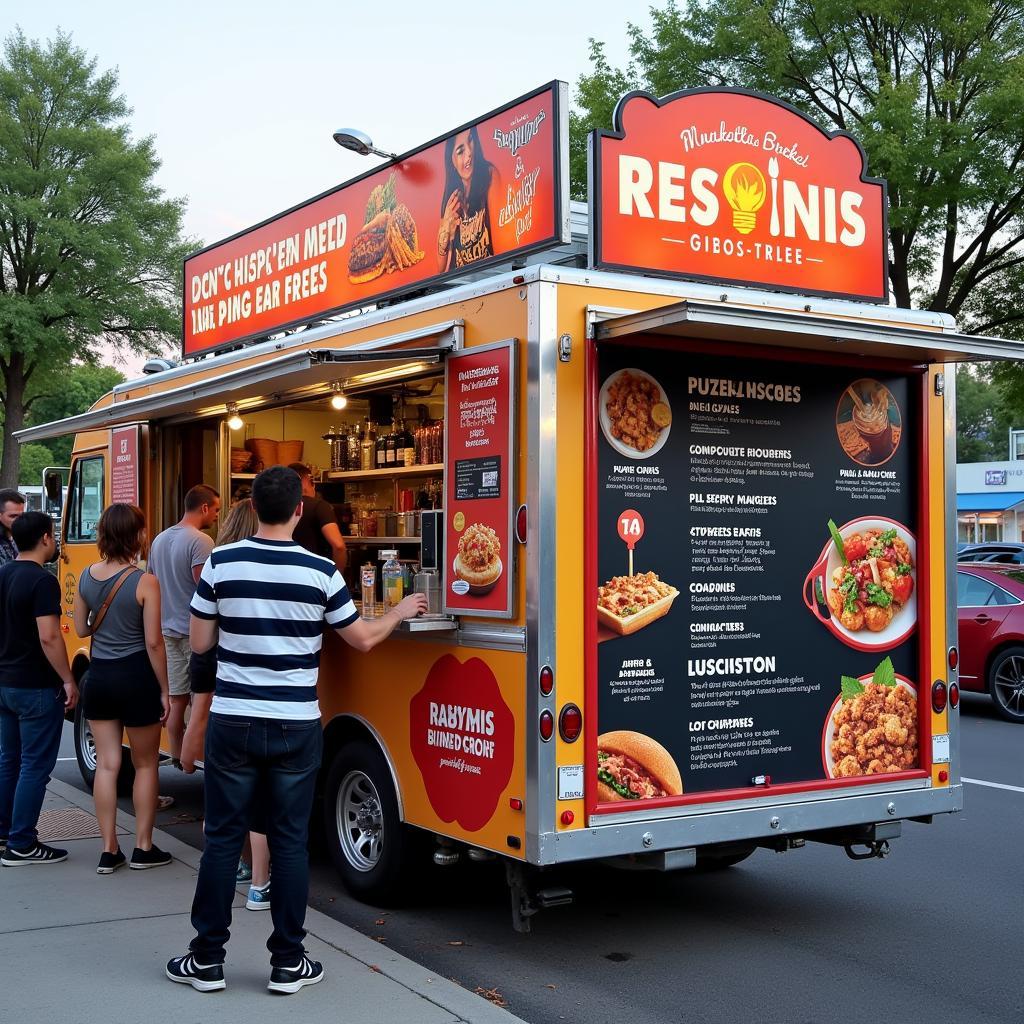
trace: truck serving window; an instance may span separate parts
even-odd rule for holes
[[[95,541],[97,534],[97,524],[104,505],[104,460],[101,455],[78,460],[74,466],[70,487],[67,535],[65,539],[69,542],[86,542]]]

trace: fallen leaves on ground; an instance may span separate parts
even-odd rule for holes
[[[378,926],[382,926],[386,924],[386,923],[385,919],[381,918],[380,919],[376,919],[374,923]]]
[[[496,988],[487,989],[479,986],[475,989],[475,993],[481,996],[490,1002],[500,1007],[508,1006],[508,1002]]]
[[[375,964],[370,964],[372,965],[368,965],[370,970],[376,973],[383,973],[379,966]]]

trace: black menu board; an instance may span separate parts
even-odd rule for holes
[[[688,794],[835,778],[864,778],[915,769],[920,764],[917,735],[917,528],[920,377],[910,374],[792,361],[734,358],[631,344],[598,346],[596,496],[598,741],[589,770],[599,803],[674,799]]]

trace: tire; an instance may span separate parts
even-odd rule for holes
[[[76,758],[81,776],[87,788],[91,792],[94,786],[96,770],[96,753],[91,731],[87,720],[82,713],[81,702],[74,710],[74,741]],[[117,792],[119,796],[128,796],[132,794],[135,772],[129,747],[123,747],[121,763],[117,780]]]
[[[387,763],[379,748],[364,739],[343,744],[331,764],[324,793],[324,821],[327,845],[334,865],[349,892],[359,900],[380,905],[387,905],[401,898],[410,879],[414,844],[411,829],[400,821],[397,799]]]
[[[999,713],[1003,718],[1016,723],[1024,724],[1024,646],[1006,648],[998,654],[990,667],[988,677],[988,689]]]
[[[87,788],[90,792],[94,785],[96,770],[96,752],[88,722],[82,712],[82,706],[80,701],[75,708],[74,715],[74,741],[76,758],[81,776]]]

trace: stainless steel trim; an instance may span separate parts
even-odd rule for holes
[[[954,645],[959,649],[957,605],[957,569],[956,562],[957,540],[956,473],[956,378],[955,367],[945,374],[943,402],[944,469],[945,475],[945,536],[947,579],[946,598],[946,647]],[[947,709],[947,719],[950,738],[950,761],[948,766],[950,787],[959,786],[961,778],[960,741],[960,706],[956,710]],[[957,679],[957,673],[950,670],[947,658],[942,671],[947,684]],[[928,679],[929,691],[933,681]]]
[[[583,829],[558,832],[550,831],[540,837],[536,854],[528,850],[529,863],[551,864],[651,851],[703,846],[709,843],[793,836],[833,827],[905,819],[961,810],[963,805],[962,786],[939,789],[925,789],[855,796],[829,797],[797,804],[786,802],[758,807],[738,808],[682,817],[596,825]],[[651,834],[650,845],[642,845],[645,832]],[[889,814],[889,803],[895,804],[895,814]],[[771,827],[772,818],[778,818],[778,827]]]
[[[458,642],[460,646],[525,652],[527,644],[525,627],[478,623],[474,622],[460,625],[458,632]]]
[[[588,822],[590,826],[660,820],[718,814],[727,811],[760,808],[772,808],[794,806],[806,803],[822,802],[823,792],[819,790],[797,793],[773,794],[769,791],[762,796],[726,802],[709,800],[706,804],[686,805],[670,809],[634,810],[608,814],[592,815]],[[931,788],[931,780],[924,778],[918,780],[861,786],[857,787],[857,794],[891,794]],[[848,790],[831,790],[832,799],[841,799],[850,794]]]
[[[722,301],[714,303],[688,299],[675,304],[599,322],[595,325],[595,336],[600,340],[626,337],[639,333],[668,333],[699,337],[714,331],[727,331],[729,341],[787,344],[787,339],[802,338],[810,340],[814,348],[860,353],[884,349],[886,353],[933,362],[959,361],[965,357],[992,359],[1018,359],[1024,357],[1024,344],[1004,339],[925,330],[882,323],[858,323],[802,312],[746,308]]]
[[[555,692],[545,698],[539,691],[540,666],[551,666],[557,686],[558,674],[555,639],[556,595],[557,374],[558,366],[557,287],[551,283],[535,283],[528,288],[528,367],[527,378],[528,450],[527,495],[529,544],[525,547],[527,568],[526,751],[526,858],[533,861],[538,854],[541,834],[555,829],[556,807],[556,744],[541,742],[537,725],[541,711],[547,709],[556,714]]]
[[[364,717],[355,713],[346,712],[335,716],[335,718],[348,718],[358,722],[366,728],[380,747],[388,767],[396,795],[399,820],[405,821],[403,796],[394,761],[386,742],[376,728]]]

